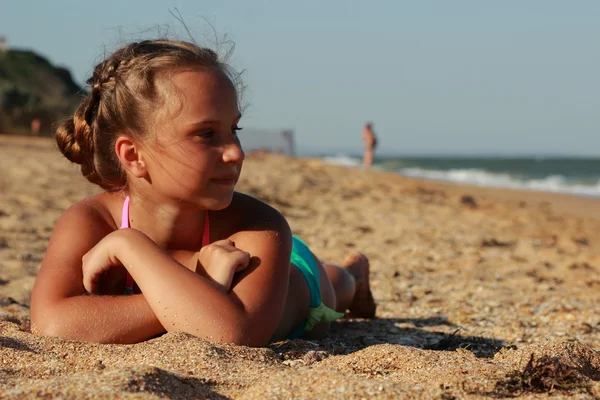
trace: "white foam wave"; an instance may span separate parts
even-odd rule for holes
[[[334,156],[323,157],[323,161],[329,164],[342,166],[353,167],[357,167],[363,165],[360,159],[342,154],[338,154]]]
[[[434,170],[418,168],[404,168],[396,171],[403,175],[426,179],[452,182],[483,186],[510,188],[542,191],[557,192],[587,196],[600,197],[600,180],[593,184],[588,185],[579,183],[570,182],[561,175],[553,175],[540,179],[519,179],[508,174],[494,173],[479,169],[466,169]]]

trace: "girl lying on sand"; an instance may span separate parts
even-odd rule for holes
[[[58,128],[56,138],[60,151],[71,161],[81,165],[82,175],[106,191],[70,206],[57,222],[31,296],[31,319],[33,332],[77,340],[110,343],[137,343],[168,331],[183,331],[212,341],[258,346],[266,345],[269,341],[296,337],[317,338],[325,334],[331,321],[341,317],[347,309],[355,317],[374,317],[376,307],[369,286],[369,261],[359,252],[352,253],[341,267],[321,263],[301,240],[291,235],[289,225],[280,213],[257,199],[234,191],[245,158],[237,134],[241,116],[238,105],[237,75],[211,50],[182,41],[156,40],[128,44],[97,65],[89,81],[90,91],[73,116]]]

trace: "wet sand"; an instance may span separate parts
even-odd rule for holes
[[[589,398],[600,395],[600,310],[600,202],[594,199],[546,193],[472,187],[421,181],[389,173],[332,166],[313,159],[292,159],[276,155],[248,157],[238,190],[259,197],[281,211],[288,219],[294,233],[302,237],[322,260],[340,262],[349,250],[360,249],[371,258],[373,294],[378,304],[376,320],[345,319],[333,324],[329,337],[320,341],[284,341],[259,349],[228,345],[215,345],[185,334],[173,333],[136,345],[99,345],[38,336],[29,332],[29,296],[55,221],[67,206],[100,190],[82,178],[77,167],[63,158],[49,139],[0,137],[0,398],[45,397],[80,398],[341,398],[401,398],[452,399],[502,397],[533,398]]]

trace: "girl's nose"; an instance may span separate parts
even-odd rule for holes
[[[238,139],[236,138],[230,142],[224,145],[223,157],[223,161],[227,163],[231,162],[238,163],[244,160],[245,154]]]

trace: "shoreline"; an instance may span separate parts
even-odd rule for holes
[[[563,212],[576,216],[600,219],[600,197],[571,193],[522,188],[480,185],[467,183],[428,179],[404,175],[395,171],[373,168],[369,171],[365,171],[359,166],[348,166],[329,163],[318,157],[295,157],[299,159],[311,160],[315,162],[320,162],[327,166],[359,171],[361,173],[367,172],[377,174],[389,174],[393,177],[399,177],[431,189],[447,190],[455,195],[464,192],[464,194],[471,193],[476,196],[485,198],[489,200],[537,202],[549,202],[556,206],[558,211]]]
[[[600,220],[600,198],[568,193],[525,189],[519,188],[510,188],[487,186],[471,185],[451,182],[437,181],[407,177],[421,183],[425,186],[443,189],[453,192],[469,192],[476,196],[480,196],[501,201],[535,202],[540,203],[547,202],[552,204],[559,211],[574,216],[595,218]]]
[[[490,183],[468,182],[442,178],[404,174],[401,169],[386,169],[376,163],[371,170],[373,171],[390,172],[398,174],[411,179],[424,180],[434,182],[485,188],[515,190],[530,191],[534,192],[562,194],[595,199],[600,199],[600,192],[591,192],[595,186],[580,186],[576,185],[573,187],[567,185],[563,187],[551,188],[539,188],[527,186],[528,181],[523,181],[517,180],[510,184],[494,183],[492,180]],[[336,156],[308,157],[323,160],[326,164],[351,168],[363,169],[357,156],[348,156],[354,163],[336,162],[337,157],[346,158],[345,154]],[[414,167],[427,172],[444,174],[453,171],[453,169],[442,170],[428,169],[425,167]],[[493,175],[504,174],[501,172],[491,172],[484,169],[476,169],[477,172]],[[439,158],[440,160],[449,159],[464,159],[459,156],[454,157],[448,156]],[[596,158],[588,157],[581,157],[582,160],[596,160]],[[555,160],[561,160],[561,156],[548,159]],[[578,159],[580,158],[562,157],[565,159]],[[486,158],[472,157],[476,159],[486,160]],[[404,159],[399,156],[398,160],[403,162]],[[411,157],[407,156],[405,160],[411,160]],[[524,158],[524,160],[529,160],[532,158]],[[464,160],[470,160],[466,156]],[[544,180],[550,177],[540,178]],[[463,168],[458,168],[458,170],[463,170]],[[434,156],[430,159],[436,159]]]

